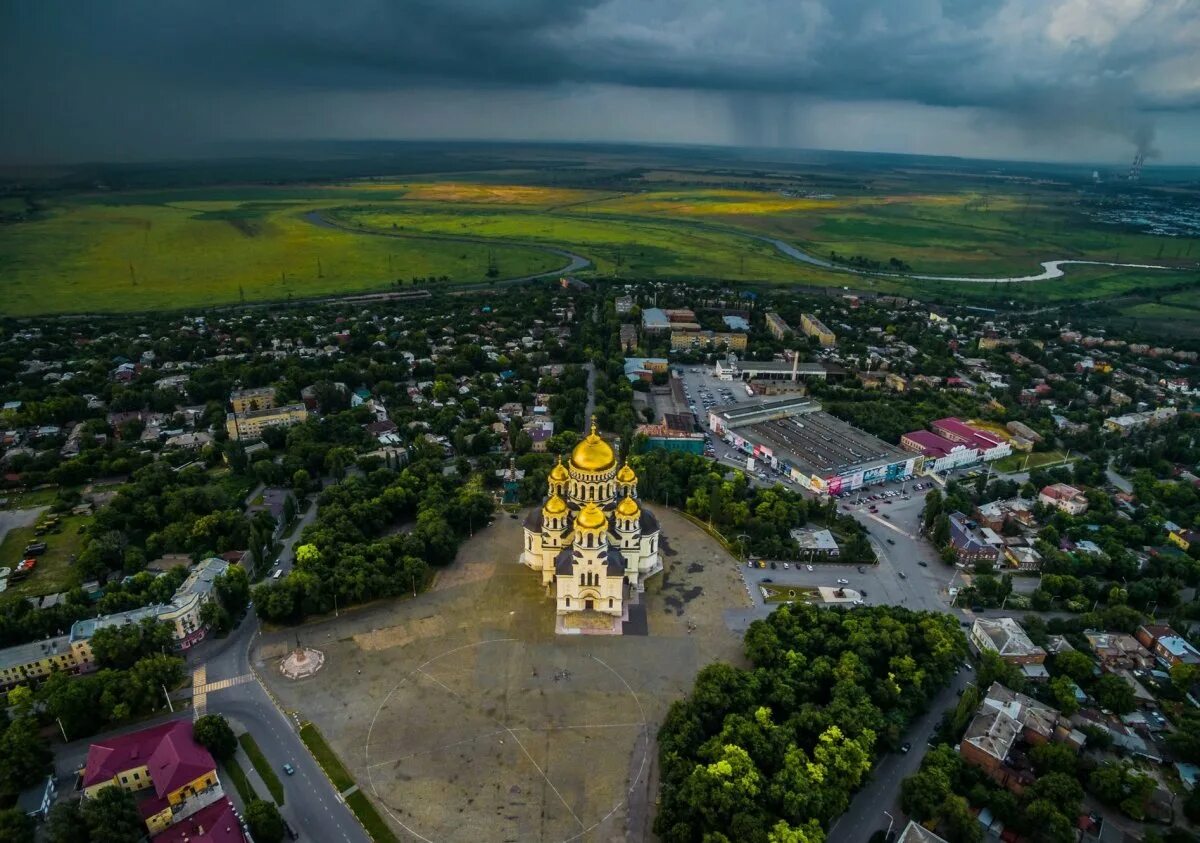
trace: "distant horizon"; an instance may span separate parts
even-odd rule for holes
[[[969,162],[993,165],[1006,164],[1060,168],[1070,170],[1127,171],[1133,159],[1079,160],[925,152],[803,146],[775,146],[704,142],[638,140],[438,137],[307,137],[299,138],[252,138],[209,141],[190,150],[162,156],[102,157],[0,163],[0,172],[15,170],[33,170],[95,166],[144,166],[211,161],[252,160],[258,158],[281,158],[285,147],[355,145],[428,147],[446,145],[500,148],[542,147],[725,151],[730,153],[743,152],[764,156],[814,154],[825,155],[872,156]],[[1199,158],[1194,162],[1178,162],[1147,159],[1142,170],[1184,170],[1200,168]],[[781,158],[763,157],[746,159],[745,164],[777,164],[800,165],[817,162],[789,161]],[[265,152],[260,153],[238,147],[261,147]]]

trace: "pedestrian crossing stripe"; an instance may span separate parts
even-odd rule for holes
[[[232,678],[219,680],[195,687],[194,688],[194,694],[206,694],[243,684],[254,680],[253,674],[245,674]]]

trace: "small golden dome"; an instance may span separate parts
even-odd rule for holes
[[[569,474],[563,465],[560,458],[550,472],[549,477],[552,481],[565,482],[569,480]]]
[[[602,529],[607,527],[607,518],[602,510],[593,502],[589,502],[580,512],[576,520],[576,525],[578,528],[590,530]]]
[[[620,516],[627,518],[633,518],[640,514],[640,508],[635,500],[631,496],[626,496],[616,508],[616,513]]]
[[[544,513],[548,515],[561,515],[566,513],[568,508],[564,500],[555,493],[545,503],[543,509]]]
[[[607,470],[615,464],[615,454],[612,448],[598,435],[595,422],[593,419],[590,434],[575,446],[570,459],[572,466],[581,471],[596,472]]]
[[[616,476],[617,481],[624,484],[632,483],[636,481],[636,474],[629,465],[627,461],[619,471]]]

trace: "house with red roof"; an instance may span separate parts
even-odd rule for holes
[[[222,799],[204,808],[151,838],[151,843],[247,843],[248,837],[243,833],[241,825],[228,798]]]
[[[191,721],[176,720],[136,732],[107,739],[90,745],[81,785],[86,798],[91,798],[106,787],[117,786],[138,794],[147,791],[137,806],[151,834],[159,832],[213,804],[225,796],[217,776],[215,762],[208,750],[195,741]]]

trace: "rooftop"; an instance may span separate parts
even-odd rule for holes
[[[68,654],[71,649],[70,644],[71,638],[68,634],[53,638],[0,649],[0,670],[15,667],[37,661],[44,658]]]
[[[910,820],[894,843],[948,843],[945,840],[936,834],[914,821]]]
[[[147,767],[157,796],[163,797],[214,769],[216,765],[208,750],[194,740],[191,721],[175,720],[136,732],[107,739],[93,744],[89,747],[82,785],[86,788],[109,780],[123,772],[143,766]]]
[[[1012,617],[1007,617],[992,619],[979,617],[975,619],[973,632],[977,642],[981,641],[1002,656],[1045,655],[1045,651],[1033,643],[1020,625]]]
[[[243,843],[247,839],[243,834],[231,802],[226,798],[213,803],[151,838],[151,843]]]

